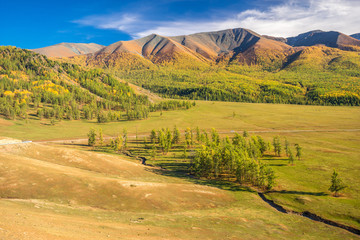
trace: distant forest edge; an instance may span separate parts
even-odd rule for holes
[[[145,67],[138,69],[120,69],[116,67],[107,66],[115,75],[130,82],[147,89],[164,97],[176,98],[181,99],[223,101],[262,103],[302,104],[317,105],[343,105],[356,106],[360,105],[360,57],[358,52],[350,52],[324,47],[310,47],[307,52],[300,53],[297,60],[290,63],[288,59],[274,69],[269,69],[268,66],[258,62],[250,65],[234,62],[223,64],[195,65],[191,67],[179,67],[167,64]],[[322,56],[328,54],[326,58]]]
[[[143,119],[148,117],[149,112],[182,109],[188,109],[195,104],[188,101],[169,100],[156,103],[150,102],[147,96],[136,94],[132,88],[126,83],[120,81],[101,69],[92,69],[86,70],[77,65],[69,63],[50,60],[45,56],[34,53],[30,51],[12,47],[0,47],[0,114],[10,119],[22,118],[26,119],[31,115],[35,117],[61,120],[66,119],[70,120],[75,119],[86,119],[91,120],[95,118],[99,122]]]

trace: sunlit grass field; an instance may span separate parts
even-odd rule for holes
[[[298,142],[303,148],[303,156],[301,160],[296,160],[293,166],[289,164],[285,155],[274,157],[270,151],[265,162],[274,168],[277,176],[275,190],[265,195],[287,208],[298,211],[309,211],[321,216],[353,227],[360,228],[360,112],[359,107],[339,107],[268,104],[257,104],[197,101],[197,107],[187,110],[152,113],[150,119],[138,121],[129,121],[99,124],[94,121],[61,121],[52,126],[48,120],[40,121],[31,117],[27,122],[23,120],[11,121],[0,119],[0,136],[10,137],[25,140],[41,141],[48,140],[86,138],[89,130],[102,128],[106,136],[116,136],[126,128],[130,137],[129,149],[139,146],[133,141],[137,133],[139,141],[150,134],[151,129],[172,128],[176,125],[181,131],[188,127],[206,129],[216,128],[224,136],[232,136],[232,131],[241,132],[246,129],[251,135],[261,135],[266,141],[272,141],[273,136],[280,136],[283,144],[285,137],[292,145]],[[260,199],[257,194],[246,188],[237,187],[231,189],[228,185],[195,180],[185,175],[171,174],[167,177],[160,176],[144,180],[186,184],[205,184],[225,190],[235,201],[215,208],[205,209],[189,209],[178,212],[161,212],[154,215],[152,211],[141,211],[136,214],[131,211],[117,212],[102,210],[93,210],[89,212],[77,208],[73,209],[63,205],[51,205],[34,210],[34,202],[16,202],[3,199],[1,211],[7,214],[0,223],[6,227],[13,221],[19,221],[14,214],[20,209],[28,217],[39,215],[35,225],[50,224],[48,234],[56,234],[57,230],[56,223],[64,228],[63,235],[70,239],[76,239],[81,237],[70,230],[83,222],[95,227],[82,232],[102,239],[109,235],[131,239],[139,233],[139,238],[168,238],[189,239],[200,238],[233,239],[253,238],[270,239],[277,238],[290,239],[336,239],[341,238],[356,239],[355,235],[294,215],[287,215],[276,211]],[[156,159],[147,163],[167,168],[171,171],[176,171],[176,166],[170,163],[181,162],[181,149],[174,156],[172,152],[165,156],[159,154]],[[347,187],[340,197],[334,198],[328,190],[332,171],[336,168]],[[98,172],[93,176],[102,174],[118,177],[112,172],[107,172],[105,165],[100,168],[89,168],[88,170]],[[84,169],[84,167],[71,162],[70,167]],[[128,226],[135,231],[124,230],[121,234],[118,230]],[[30,228],[31,224],[25,220],[23,229]],[[146,219],[138,222],[131,221],[134,217]],[[92,152],[92,148],[81,146],[81,148]],[[143,150],[142,155],[149,157],[149,153]],[[200,198],[193,201],[204,201]],[[91,166],[97,166],[94,161]],[[40,232],[45,230],[36,228]]]
[[[360,129],[360,111],[359,107],[319,106],[293,105],[273,104],[236,103],[226,102],[214,102],[196,101],[197,106],[187,110],[150,113],[150,118],[144,120],[116,122],[103,124],[99,124],[95,121],[77,120],[70,121],[64,120],[52,126],[49,120],[43,120],[39,121],[37,117],[30,117],[28,121],[22,120],[11,121],[1,119],[0,130],[0,135],[5,136],[22,139],[37,140],[45,140],[71,138],[82,138],[87,136],[88,131],[92,128],[102,128],[105,134],[112,136],[122,131],[125,127],[130,134],[143,133],[148,134],[153,128],[173,128],[175,124],[179,128],[194,127],[198,126],[203,129],[208,129],[215,128],[219,131],[241,131],[245,130],[250,131],[297,130],[323,130],[346,129]]]

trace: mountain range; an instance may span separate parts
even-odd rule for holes
[[[343,50],[360,50],[360,34],[356,34],[349,36],[339,32],[332,31],[326,32],[319,30],[312,31],[300,34],[295,37],[283,38],[261,35],[250,30],[241,28],[237,28],[213,32],[207,32],[171,37],[162,36],[154,34],[139,39],[127,41],[119,41],[108,46],[104,46],[92,43],[88,44],[78,43],[63,43],[43,48],[35,49],[32,51],[52,57],[72,57],[81,55],[85,60],[87,64],[114,66],[119,66],[125,64],[129,64],[147,66],[153,64],[164,64],[168,63],[175,64],[185,63],[198,64],[209,62],[219,62],[223,61],[228,62],[238,61],[243,63],[254,64],[260,63],[273,65],[285,61],[285,59],[309,46],[322,45]]]
[[[33,51],[43,55],[45,55],[49,57],[70,57],[78,55],[93,53],[100,50],[105,47],[105,46],[94,43],[60,43],[58,44],[46,47],[31,50]]]

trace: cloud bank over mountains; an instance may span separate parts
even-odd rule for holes
[[[208,19],[192,17],[184,19],[175,20],[173,19],[155,20],[151,14],[129,13],[115,13],[107,15],[94,15],[75,20],[72,22],[85,26],[90,26],[101,29],[115,29],[126,33],[135,38],[143,37],[153,33],[166,36],[182,35],[208,31],[213,31],[240,27],[250,29],[261,34],[267,35],[287,37],[296,35],[303,32],[319,29],[326,31],[334,30],[342,32],[346,34],[351,34],[360,32],[360,0],[308,0],[304,1],[294,0],[279,2],[277,4],[268,6],[264,10],[256,9],[250,9],[234,14],[232,13],[226,17],[222,15],[217,17],[213,13],[217,10],[212,11],[212,17]]]

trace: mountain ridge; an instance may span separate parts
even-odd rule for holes
[[[86,63],[92,65],[98,65],[115,66],[122,62],[124,57],[133,62],[143,61],[146,66],[150,62],[154,64],[176,64],[184,66],[200,66],[207,63],[225,61],[229,62],[236,61],[249,64],[256,64],[259,59],[258,55],[264,54],[265,57],[271,59],[265,61],[272,62],[275,58],[284,59],[292,47],[282,42],[266,37],[247,29],[241,28],[229,29],[213,32],[206,32],[170,37],[153,34],[139,39],[127,41],[119,41],[101,49],[94,53],[87,55],[86,59]]]
[[[99,66],[107,68],[129,69],[150,68],[154,65],[176,65],[180,67],[199,67],[214,63],[225,63],[237,62],[241,64],[254,65],[259,64],[266,68],[271,70],[280,69],[288,60],[292,55],[310,46],[323,45],[328,47],[351,51],[360,51],[360,41],[352,37],[339,32],[331,31],[327,32],[320,30],[316,30],[300,34],[295,37],[284,38],[261,35],[251,30],[243,28],[235,28],[210,32],[203,32],[186,35],[175,36],[169,37],[156,34],[152,34],[142,38],[126,41],[118,41],[108,46],[104,46],[95,44],[79,44],[63,43],[39,49],[32,50],[48,56],[54,56],[56,52],[62,51],[63,56],[75,58],[82,64],[94,66]]]
[[[356,34],[349,35],[352,37],[356,39],[360,40],[360,33],[356,33]]]
[[[297,35],[299,36],[291,37],[287,38],[286,43],[292,46],[311,46],[318,45],[322,44],[328,47],[336,48],[345,49],[349,46],[355,46],[360,47],[360,41],[350,36],[344,34],[340,32],[332,31],[327,32],[320,30],[311,31],[304,33]]]
[[[274,63],[278,65],[291,55],[301,50],[305,47],[319,45],[346,50],[353,50],[358,51],[360,47],[360,41],[342,33],[333,31],[327,32],[316,30],[300,34],[295,37],[283,38],[261,35],[251,30],[243,28],[236,28],[218,31],[195,33],[194,34],[169,37],[153,34],[142,38],[129,41],[120,41],[110,45],[94,53],[90,54],[87,61],[94,58],[106,63],[109,59],[121,61],[120,56],[126,55],[126,58],[142,58],[156,64],[164,64],[168,63],[177,64],[186,60],[178,60],[183,58],[195,65],[208,62],[231,62],[236,61],[247,64],[261,64],[270,65]],[[97,62],[90,61],[93,65]]]
[[[34,49],[30,49],[31,51],[51,57],[59,58],[64,57],[71,57],[73,56],[86,54],[93,53],[100,50],[101,49],[106,46],[94,43],[68,43],[64,42],[57,44],[41,48]]]

